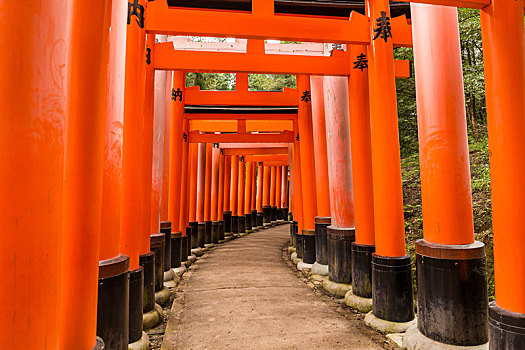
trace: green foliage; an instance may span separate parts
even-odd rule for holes
[[[186,86],[200,86],[201,90],[235,90],[235,83],[236,75],[232,73],[187,73],[186,80]],[[282,91],[284,87],[292,88],[296,87],[296,75],[281,75],[259,74],[249,74],[249,89],[255,91]]]
[[[259,74],[249,74],[249,89],[255,91],[282,91],[284,87],[292,88],[296,88],[296,75],[281,75]]]

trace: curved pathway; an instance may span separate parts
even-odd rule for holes
[[[289,225],[284,225],[259,231],[229,242],[209,252],[198,260],[184,276],[172,308],[162,348],[167,350],[178,349],[382,349],[383,338],[370,330],[350,312],[342,312],[340,305],[322,298],[302,281],[283,259],[282,249],[289,238]]]

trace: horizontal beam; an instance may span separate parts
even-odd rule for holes
[[[222,148],[222,144],[221,146],[224,155],[259,155],[276,154],[280,155],[281,154],[288,154],[289,150],[288,147],[263,148],[259,147],[245,148]]]
[[[241,118],[245,120],[293,120],[297,119],[297,114],[241,114],[220,114],[198,113],[188,113],[184,115],[185,119],[192,120],[238,120]]]
[[[297,89],[285,88],[282,92],[278,91],[247,91],[243,90],[237,91],[218,91],[200,90],[200,86],[186,87],[185,94],[185,103],[188,105],[213,105],[217,106],[226,105],[249,106],[298,106],[299,94]]]
[[[289,147],[288,143],[274,143],[258,144],[242,143],[244,144],[230,143],[220,143],[220,148],[223,149],[237,149],[256,148],[260,149],[267,148],[287,148]]]
[[[289,156],[286,151],[286,154],[268,155],[245,155],[244,159],[246,160],[244,161],[256,162],[277,161],[285,162],[289,162]]]
[[[427,4],[435,5],[448,6],[456,7],[469,8],[480,9],[491,4],[491,0],[396,0],[402,2],[407,2]]]
[[[351,58],[348,52],[334,50],[332,57],[318,56],[278,55],[251,53],[209,52],[176,50],[175,51],[171,42],[156,44],[154,59],[154,67],[158,70],[182,70],[194,72],[221,72],[275,74],[298,74],[344,76],[350,75],[354,66],[353,62],[356,58]],[[407,78],[410,63],[406,60],[396,60],[396,78]],[[256,94],[254,98],[263,98],[263,94]],[[403,69],[398,73],[398,66]],[[210,91],[208,96],[216,92]],[[251,104],[256,104],[252,98]],[[227,93],[222,93],[223,98]],[[297,103],[299,98],[297,93]],[[233,97],[228,97],[233,101]]]
[[[148,34],[158,34],[218,37],[228,37],[258,39],[270,39],[290,41],[308,42],[368,44],[370,40],[370,25],[367,17],[356,12],[352,12],[349,19],[333,19],[299,16],[282,16],[270,14],[257,14],[237,12],[217,11],[173,8],[169,9],[165,1],[148,2],[146,21],[145,27]],[[411,46],[411,34],[406,32],[399,32],[396,23],[391,22],[394,45],[399,46]],[[395,18],[404,18],[407,26],[405,15]]]
[[[238,120],[191,120],[190,125],[190,131],[197,130],[204,132],[238,132]],[[246,120],[246,132],[280,132],[286,130],[293,130],[293,120]]]
[[[189,131],[188,140],[191,143],[220,143],[224,142],[229,143],[282,143],[284,142],[289,143],[293,142],[293,131],[287,131],[277,134],[264,133],[258,134],[252,134],[248,133],[240,134],[211,134],[201,133],[198,131]]]
[[[289,160],[285,161],[264,161],[263,164],[265,166],[289,166]]]

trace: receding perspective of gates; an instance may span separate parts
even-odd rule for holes
[[[525,53],[524,0],[356,0],[352,1],[280,0],[95,0],[28,0],[1,2],[1,76],[3,115],[0,122],[2,256],[0,349],[149,349],[147,330],[163,321],[162,307],[175,292],[167,287],[179,280],[189,266],[212,247],[249,233],[287,222],[290,226],[290,251],[297,266],[319,276],[326,291],[366,314],[365,324],[384,333],[404,333],[400,346],[418,349],[525,349],[525,134]],[[488,302],[485,245],[475,240],[458,7],[478,9],[481,20],[490,160],[492,220],[494,236],[495,301]],[[406,252],[396,81],[413,76],[416,82],[417,116],[424,237],[416,242],[415,261]],[[235,73],[234,91],[201,90],[198,86],[187,86],[187,73]],[[296,75],[296,87],[275,91],[249,90],[249,74]],[[394,47],[413,48],[414,62],[394,59]],[[225,42],[194,42],[191,37],[236,38]],[[416,268],[417,299],[413,290],[413,264]]]

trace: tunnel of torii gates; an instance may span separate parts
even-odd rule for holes
[[[525,222],[521,211],[525,206],[525,120],[525,65],[523,0],[419,0],[409,3],[372,0],[351,3],[350,16],[334,15],[333,11],[298,13],[280,13],[284,1],[252,0],[250,8],[182,8],[179,1],[103,0],[88,3],[77,0],[30,0],[2,4],[2,37],[1,96],[4,113],[0,126],[2,202],[0,216],[5,232],[1,241],[2,289],[0,349],[101,349],[122,349],[145,340],[143,330],[167,295],[162,282],[198,249],[231,236],[292,218],[291,238],[302,261],[326,272],[333,283],[352,284],[355,297],[371,301],[374,318],[402,325],[414,320],[410,257],[406,254],[395,81],[410,75],[410,63],[393,60],[393,46],[413,47],[417,95],[424,238],[416,243],[417,285],[417,336],[435,343],[508,349],[525,349]],[[460,48],[456,7],[478,8],[481,16],[491,173],[496,299],[488,305],[483,244],[474,240],[472,204]],[[165,35],[248,38],[247,52],[203,52],[175,49],[171,42],[160,42]],[[236,91],[222,92],[185,88],[185,72],[237,72]],[[328,56],[265,53],[264,39],[341,44]],[[276,92],[247,91],[247,73],[297,74],[297,88]]]

